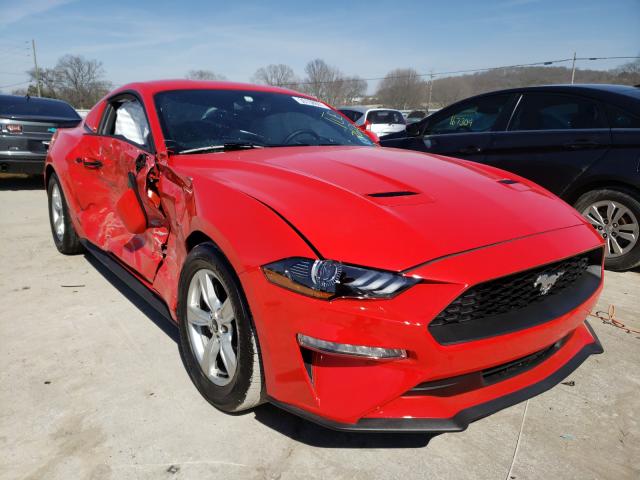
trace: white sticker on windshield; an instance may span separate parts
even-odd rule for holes
[[[316,107],[330,110],[330,108],[322,103],[318,101],[313,100],[306,98],[299,97],[293,96],[292,98],[297,102],[300,104],[305,105],[312,106]]]

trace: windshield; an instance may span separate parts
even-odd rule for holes
[[[238,90],[180,90],[159,93],[154,97],[167,146],[177,153],[212,146],[247,144],[266,147],[312,145],[347,145],[370,146],[374,143],[362,132],[341,115],[320,102],[302,97],[280,93]]]

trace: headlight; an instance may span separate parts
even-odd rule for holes
[[[418,278],[408,277],[395,273],[352,266],[329,260],[317,260],[299,257],[293,257],[269,264],[262,267],[264,274],[270,282],[305,295],[323,299],[329,299],[337,297],[378,298],[390,298],[419,282]]]

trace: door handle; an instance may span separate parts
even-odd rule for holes
[[[584,140],[577,140],[573,142],[569,142],[564,144],[564,148],[571,150],[576,150],[596,148],[600,146],[600,143],[594,141]]]
[[[86,168],[93,169],[97,169],[102,168],[103,164],[102,162],[98,160],[94,160],[80,159],[82,164]]]
[[[463,147],[458,150],[459,153],[466,154],[476,154],[481,152],[482,148],[478,146],[466,146],[468,147]]]

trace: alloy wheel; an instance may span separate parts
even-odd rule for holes
[[[59,242],[63,241],[65,227],[64,218],[64,213],[60,189],[57,183],[54,183],[51,192],[51,209],[54,232]]]
[[[214,385],[223,386],[229,384],[234,377],[237,367],[237,357],[238,345],[236,316],[226,287],[221,278],[212,271],[207,269],[201,269],[196,272],[190,281],[187,300],[187,330],[192,350],[203,372]]]
[[[621,256],[627,253],[633,249],[637,243],[639,232],[639,225],[638,220],[631,210],[624,205],[616,201],[608,200],[594,202],[584,209],[581,213],[593,226],[604,239],[607,247],[606,254],[606,258],[613,258]]]

